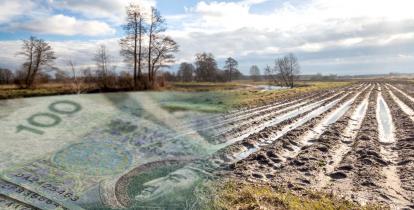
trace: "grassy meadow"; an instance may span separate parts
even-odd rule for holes
[[[164,108],[172,111],[181,110],[194,110],[206,112],[222,112],[236,108],[249,107],[265,104],[275,100],[282,99],[288,97],[292,97],[299,94],[349,85],[350,82],[299,82],[296,87],[292,89],[270,90],[263,91],[257,88],[258,85],[267,85],[267,82],[257,82],[237,81],[229,83],[197,83],[193,82],[187,83],[180,82],[174,83],[169,83],[164,87],[160,87],[155,91],[149,92],[152,96],[162,103]],[[97,93],[101,92],[97,86],[82,84],[80,88],[75,88],[74,84],[57,83],[41,84],[32,89],[22,89],[12,85],[6,85],[0,86],[0,99],[9,99],[31,97],[59,95],[76,94],[80,92],[84,94],[91,93]],[[122,90],[111,90],[114,91],[124,91]]]

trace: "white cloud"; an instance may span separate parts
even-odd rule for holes
[[[63,15],[52,15],[54,16],[37,18],[26,23],[19,24],[15,27],[37,33],[43,34],[70,35],[81,35],[94,36],[111,35],[115,33],[115,29],[111,28],[107,23],[94,20],[89,21],[87,20],[79,20],[74,17],[70,17]]]
[[[266,8],[266,12],[260,14],[260,4],[273,5],[280,1],[262,0],[246,0],[232,1],[217,0],[213,1],[199,1],[192,7],[186,7],[184,14],[172,14],[167,17],[170,27],[168,32],[180,45],[180,51],[177,57],[179,61],[193,61],[194,54],[204,51],[211,52],[220,60],[229,56],[238,57],[241,70],[247,70],[251,64],[271,64],[275,57],[288,52],[297,53],[301,60],[304,73],[322,70],[333,72],[346,67],[355,72],[357,68],[373,69],[389,65],[398,66],[398,61],[405,65],[410,62],[414,65],[413,57],[414,51],[414,17],[411,10],[414,6],[414,0],[404,0],[302,0],[281,2],[276,8]],[[125,9],[129,0],[48,0],[51,9],[70,10],[77,18],[56,14],[45,9],[41,15],[42,19],[34,17],[17,25],[34,32],[51,34],[98,36],[104,34],[114,34],[113,28],[124,21]],[[65,57],[73,57],[83,65],[91,65],[91,57],[86,56],[94,53],[96,42],[54,42],[57,53]],[[3,9],[6,13],[0,15],[0,23],[16,18],[19,14],[6,12],[12,8],[27,1],[20,0],[10,1],[1,0],[7,6],[0,8],[0,13]],[[139,0],[147,8],[156,4],[156,0]],[[0,61],[5,64],[6,57],[14,57],[0,52]],[[111,41],[108,45],[115,49],[119,47],[117,41]],[[114,55],[118,57],[118,49],[114,51]],[[2,42],[0,48],[6,45]],[[371,61],[373,66],[368,66]]]
[[[257,4],[267,2],[263,0],[243,0],[245,1],[231,2],[225,1],[199,2],[193,7],[186,10],[186,17],[182,15],[169,19],[175,27],[169,34],[176,38],[181,46],[180,58],[184,61],[192,61],[196,52],[205,51],[211,52],[220,59],[230,56],[239,57],[244,64],[241,68],[248,69],[248,65],[263,62],[258,55],[268,59],[267,63],[271,63],[273,58],[287,52],[293,52],[299,54],[307,54],[303,58],[306,65],[306,59],[324,59],[325,53],[336,54],[340,57],[354,61],[360,61],[361,51],[368,50],[382,52],[382,48],[386,47],[398,51],[400,43],[405,43],[409,45],[414,45],[414,40],[411,33],[414,33],[414,18],[411,10],[414,6],[414,1],[406,0],[397,0],[393,1],[383,0],[350,0],[346,1],[340,0],[320,0],[300,1],[296,4],[287,1],[271,12],[259,13],[256,9],[254,13],[250,10]],[[390,61],[390,59],[380,59],[388,54],[380,53],[371,59],[373,63],[383,60]],[[333,62],[338,57],[332,57]],[[409,51],[414,51],[414,47]]]
[[[64,0],[0,0],[0,31],[7,31],[7,32],[23,30],[39,34],[63,35],[67,36],[78,35],[96,36],[105,35],[111,35],[115,34],[115,28],[125,21],[126,6],[130,3],[136,3],[142,6],[145,11],[149,10],[151,6],[156,6],[155,0]]]
[[[150,7],[156,5],[156,0],[50,0],[52,6],[61,9],[63,8],[81,14],[87,18],[104,18],[116,24],[123,23],[125,18],[125,12],[126,8],[130,3],[134,3],[139,5],[145,10],[149,10]]]
[[[17,0],[9,1],[11,0],[0,0],[0,24],[2,23],[6,23],[10,21],[14,18],[29,11],[32,6],[33,6],[31,1]]]

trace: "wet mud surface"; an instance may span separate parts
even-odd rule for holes
[[[278,188],[288,189],[296,193],[306,193],[309,189],[334,194],[360,204],[377,203],[393,209],[414,208],[414,115],[414,102],[413,97],[414,91],[404,91],[414,89],[408,84],[390,84],[385,83],[366,83],[352,86],[341,90],[329,91],[315,95],[301,101],[292,99],[289,104],[273,109],[268,104],[263,112],[258,109],[245,119],[234,121],[230,129],[225,130],[216,137],[227,141],[238,139],[212,156],[211,161],[224,169],[223,175],[244,180],[248,182],[266,183]],[[256,126],[256,130],[251,128]]]

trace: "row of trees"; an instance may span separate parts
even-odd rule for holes
[[[212,54],[203,52],[195,55],[195,65],[188,63],[181,63],[175,79],[176,80],[186,82],[196,81],[199,82],[224,82],[231,81],[235,79],[240,79],[242,75],[238,68],[238,61],[231,57],[227,58],[224,65],[223,69],[219,69],[217,62]],[[170,75],[170,78],[174,79],[174,75]]]
[[[91,73],[89,69],[79,70],[84,73],[80,73],[73,61],[69,60],[67,63],[72,75],[71,75],[52,66],[57,57],[50,44],[44,40],[33,37],[23,41],[22,51],[17,54],[24,57],[24,62],[21,69],[14,73],[9,70],[1,69],[0,74],[0,83],[9,83],[13,82],[24,88],[29,88],[33,86],[35,82],[45,75],[50,75],[54,70],[56,79],[70,78],[76,83],[93,80],[99,84],[101,88],[108,89],[113,83],[114,77],[123,76],[132,80],[132,88],[137,89],[148,89],[157,86],[157,75],[162,67],[167,67],[175,61],[174,53],[178,52],[179,46],[171,37],[165,35],[166,25],[165,19],[162,17],[157,9],[152,7],[148,14],[139,5],[131,4],[126,8],[127,22],[124,26],[125,36],[119,42],[121,49],[120,53],[123,57],[125,62],[132,68],[132,76],[127,72],[116,73],[112,60],[112,56],[109,55],[107,48],[103,45],[97,46],[97,51],[93,59],[96,64],[96,69]]]
[[[192,63],[182,63],[179,68],[177,75],[168,74],[168,79],[173,80],[177,80],[185,82],[197,81],[198,82],[214,82],[218,81],[223,82],[228,81],[232,81],[232,79],[239,79],[242,75],[238,69],[238,63],[235,59],[230,57],[225,61],[224,70],[218,69],[216,61],[211,53],[202,53],[196,55],[195,67]],[[299,63],[297,57],[293,54],[289,54],[281,58],[276,59],[273,67],[269,66],[265,67],[265,77],[272,83],[282,86],[290,87],[292,88],[299,77],[300,71]],[[250,67],[250,76],[253,81],[260,81],[262,77],[260,69],[256,64]]]

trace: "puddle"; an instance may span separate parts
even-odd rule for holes
[[[242,152],[238,154],[234,155],[234,160],[232,161],[238,162],[236,161],[242,160],[246,158],[251,154],[256,153],[254,152],[258,151],[258,148],[254,147],[255,148],[249,148],[249,149]]]
[[[256,88],[262,91],[268,91],[277,90],[290,89],[287,87],[277,86],[269,85],[257,85]]]
[[[393,88],[394,89],[399,92],[410,100],[414,102],[414,98],[409,95],[398,88],[392,85],[386,84],[389,86]]]
[[[232,119],[223,120],[219,122],[215,123],[206,123],[200,127],[193,127],[195,128],[190,127],[184,132],[182,132],[178,135],[173,137],[173,139],[192,134],[205,131],[211,130],[211,135],[216,137],[226,132],[231,130],[232,128],[240,126],[249,122],[249,120],[246,120],[242,123],[229,126],[232,122],[235,122],[242,119],[247,118],[252,115],[256,114],[258,113],[250,113],[247,115],[239,116]],[[308,102],[302,102],[292,106],[284,108],[272,113],[267,114],[261,117],[262,119],[269,116],[274,115],[276,115],[280,113],[293,108],[294,109],[298,107],[302,106]],[[277,107],[281,107],[283,105],[278,105],[274,107],[271,107],[277,109]],[[229,142],[234,144],[234,141]],[[289,104],[290,104],[294,102],[290,102]],[[212,130],[215,129],[218,128],[217,130]]]
[[[414,121],[414,110],[413,110],[409,107],[397,97],[390,91],[389,92],[390,94],[392,99],[393,99],[405,114],[409,115],[410,119]]]
[[[343,136],[344,136],[343,141],[347,143],[349,143],[353,141],[356,138],[357,132],[360,128],[367,111],[369,102],[367,97],[358,107],[351,117],[351,121],[347,127],[345,128]]]
[[[394,128],[392,120],[392,117],[389,108],[386,103],[383,97],[382,96],[381,92],[378,93],[376,115],[378,123],[379,139],[381,143],[389,144],[395,142],[394,133]]]
[[[352,99],[351,99],[346,102],[337,109],[324,118],[322,122],[312,129],[313,130],[304,135],[303,140],[303,142],[306,142],[306,144],[309,144],[309,141],[315,139],[319,138],[326,129],[329,126],[339,120],[339,118],[343,116],[349,109],[354,101],[361,93],[361,92],[355,95]]]
[[[246,124],[250,123],[254,121],[258,121],[264,119],[268,117],[273,116],[288,110],[293,110],[302,106],[308,103],[307,101],[299,103],[298,103],[288,107],[269,113],[262,115],[256,118],[246,119],[242,122],[238,124],[237,123],[233,125],[224,127],[223,128],[221,131],[215,132],[215,133],[219,135],[231,130],[231,129],[242,126]],[[249,117],[250,116],[248,116],[241,118],[241,119]],[[226,125],[229,123],[226,123],[222,125]],[[231,121],[235,121],[237,120],[233,120]],[[217,124],[216,127],[218,127]],[[256,114],[258,113],[253,113]],[[240,131],[243,132],[245,131]],[[275,108],[277,108],[276,106]],[[220,125],[221,127],[221,124]]]
[[[273,126],[284,121],[297,116],[301,114],[311,110],[319,106],[326,101],[339,95],[339,93],[330,97],[315,103],[307,105],[296,110],[287,113],[275,118],[274,120],[268,122],[250,129],[246,133],[227,142],[227,145],[230,145],[234,143],[242,140],[253,134],[258,132],[262,130],[267,127]],[[279,134],[275,137],[271,137],[272,140],[267,140],[266,143],[259,143],[258,147],[265,145],[274,141],[289,131],[294,129],[294,128],[298,127],[303,124],[299,124],[291,128],[289,126],[284,130]],[[255,150],[245,148],[247,149],[239,153],[233,154],[234,159],[230,162],[235,162],[239,159],[240,155],[247,157],[254,152],[256,152],[258,148]],[[347,95],[346,94],[340,98],[334,101],[335,103]],[[304,118],[297,121],[302,122]],[[328,107],[330,105],[326,105],[326,106],[321,108]],[[316,110],[320,110],[320,108]],[[333,102],[329,103],[332,104]]]
[[[308,96],[301,99],[299,99],[285,103],[275,103],[273,104],[241,111],[237,113],[230,113],[226,115],[222,115],[217,117],[199,121],[192,124],[190,123],[186,125],[190,130],[195,129],[201,131],[210,129],[218,127],[222,127],[222,129],[214,131],[214,134],[217,135],[230,130],[235,127],[239,127],[240,126],[248,123],[254,119],[248,119],[248,118],[261,112],[265,112],[271,110],[276,110],[277,111],[263,115],[259,118],[263,119],[272,115],[274,115],[293,108],[299,107],[308,103],[311,97],[312,96]],[[242,120],[247,119],[240,124],[237,124],[229,126],[228,125],[238,121]],[[278,108],[287,105],[293,105],[282,109],[277,110],[277,107]]]
[[[347,94],[337,99],[325,106],[320,107],[315,110],[299,120],[298,120],[294,123],[290,125],[285,127],[282,131],[277,133],[277,135],[272,138],[270,138],[272,139],[265,142],[270,143],[274,141],[282,136],[291,130],[292,130],[304,124],[308,121],[321,114],[332,107],[346,96],[349,94]],[[288,118],[287,119],[294,117],[292,116]]]
[[[369,87],[368,85],[366,88],[365,88],[354,96],[354,97],[347,101],[338,108],[331,113],[326,117],[315,127],[302,136],[300,142],[305,145],[309,145],[313,144],[312,140],[319,138],[323,133],[329,126],[337,121],[348,111],[352,104],[355,100],[365,89]],[[294,151],[287,151],[285,154],[281,155],[285,158],[288,158],[293,157],[297,155],[301,149],[301,146],[296,146],[298,147],[294,147]],[[323,113],[324,112],[328,110],[327,108],[325,111],[319,113],[318,115]],[[330,107],[332,107],[337,103],[335,103]],[[313,115],[313,117],[316,117],[317,115]]]
[[[367,111],[369,102],[368,100],[369,94],[367,94],[366,99],[363,100],[358,106],[351,116],[351,118],[348,123],[348,126],[344,129],[343,133],[344,133],[343,141],[346,143],[351,143],[356,137],[358,133],[357,131],[361,128],[362,123]],[[336,166],[338,166],[341,161],[343,157],[350,149],[350,145],[345,144],[341,144],[338,149],[334,152],[331,163],[326,166],[326,169],[325,174],[329,174],[333,172]],[[324,174],[321,174],[321,183],[322,181],[321,186],[326,186],[328,180],[331,180],[326,178]]]
[[[337,96],[342,93],[342,91],[340,92],[323,100],[301,107],[296,108],[298,109],[289,112],[277,117],[272,120],[257,126],[252,126],[252,128],[247,129],[245,133],[244,134],[229,141],[228,144],[231,144],[238,141],[242,140],[252,134],[260,131],[267,127],[273,126],[288,119],[292,118],[306,112],[311,110],[319,106],[324,103],[324,102],[333,98]]]

